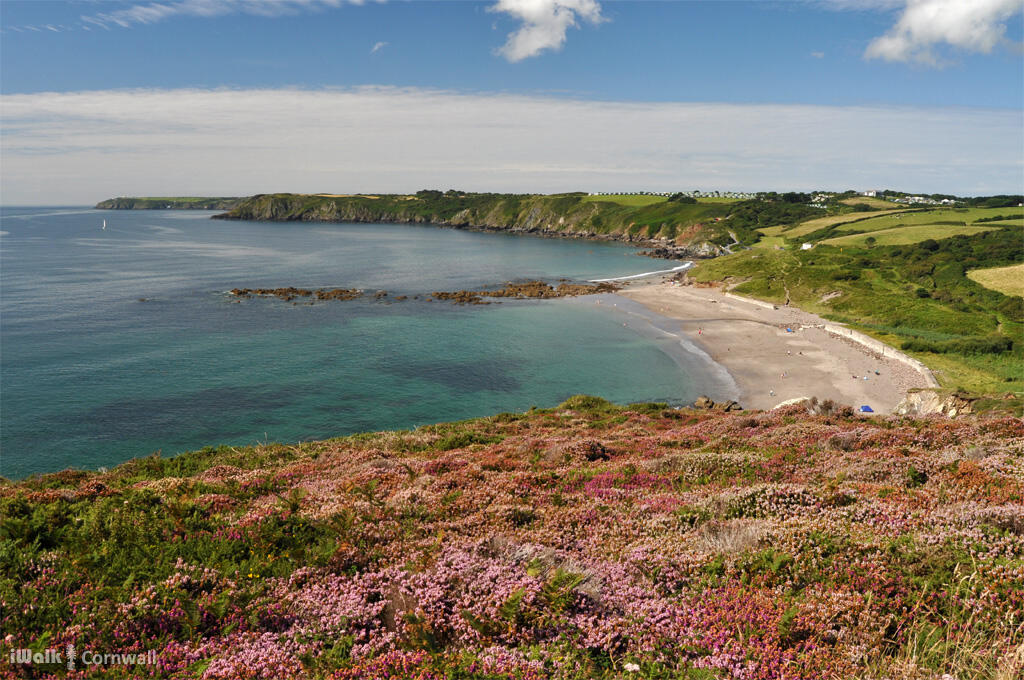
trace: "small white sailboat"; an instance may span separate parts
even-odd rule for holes
[[[107,226],[106,220],[104,218],[102,226],[102,230],[105,230]]]

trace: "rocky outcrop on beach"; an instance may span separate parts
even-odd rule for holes
[[[973,404],[978,398],[960,393],[945,393],[935,390],[924,389],[910,391],[902,401],[895,407],[894,412],[901,415],[921,416],[938,413],[951,417],[973,413]]]
[[[682,260],[712,258],[728,253],[724,248],[708,241],[685,246],[659,244],[638,254],[659,259],[671,259]]]
[[[716,402],[705,395],[701,395],[694,403],[694,409],[713,410],[727,412],[744,410],[738,402],[731,400]]]

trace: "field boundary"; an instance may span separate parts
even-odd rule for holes
[[[830,227],[838,227],[889,216],[919,212],[924,212],[924,209],[916,208],[901,209],[897,208],[867,213],[850,213],[820,217],[804,221],[791,226],[778,234],[790,238],[796,238]],[[813,223],[848,216],[852,219],[833,222],[828,224],[811,224]],[[806,226],[813,226],[815,229],[800,229]]]

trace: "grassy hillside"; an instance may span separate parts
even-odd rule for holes
[[[965,273],[969,270],[1010,265],[1024,261],[1024,219],[1009,215],[1004,207],[924,210],[878,215],[851,213],[759,230],[763,237],[757,248],[699,264],[689,275],[700,281],[744,281],[735,291],[782,303],[786,301],[863,331],[914,355],[935,370],[942,384],[983,393],[1024,392],[1024,300],[979,284]],[[805,241],[816,245],[811,251],[799,249]]]
[[[960,680],[1009,680],[1023,673],[1024,527],[1021,522],[1024,428],[1019,419],[920,421],[903,418],[862,419],[821,406],[817,416],[797,407],[771,413],[679,412],[654,403],[619,408],[594,397],[573,397],[557,408],[293,446],[209,449],[169,459],[141,458],[104,473],[66,472],[0,487],[0,655],[7,674],[41,677],[60,666],[7,667],[12,647],[120,651],[158,650],[158,668],[79,667],[76,677],[248,678],[708,679],[936,678],[948,672]]]

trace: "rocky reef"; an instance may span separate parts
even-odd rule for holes
[[[590,284],[564,281],[555,286],[539,280],[517,283],[509,282],[500,288],[489,290],[436,291],[425,297],[429,301],[450,301],[455,304],[491,304],[486,298],[545,299],[614,292],[620,288],[616,284],[605,282]],[[387,290],[379,290],[369,295],[360,289],[308,289],[292,287],[272,288],[235,288],[228,292],[236,298],[272,297],[291,302],[299,298],[318,301],[346,301],[358,299],[366,295],[378,300],[386,299],[397,301],[409,299],[407,295],[389,297]],[[413,299],[419,299],[421,295],[416,295]]]
[[[281,288],[259,288],[255,289],[241,288],[235,288],[230,291],[231,295],[242,298],[257,297],[275,297],[287,301],[292,301],[298,298],[313,298],[320,301],[333,300],[353,300],[362,296],[364,292],[357,289],[318,289],[314,290],[291,287],[283,287]]]
[[[620,289],[616,285],[606,282],[599,283],[595,285],[564,282],[554,286],[541,281],[532,281],[523,283],[508,283],[500,289],[475,291],[465,290],[450,292],[437,291],[432,293],[433,300],[449,300],[457,304],[490,304],[485,298],[544,299],[604,293],[610,293]]]

